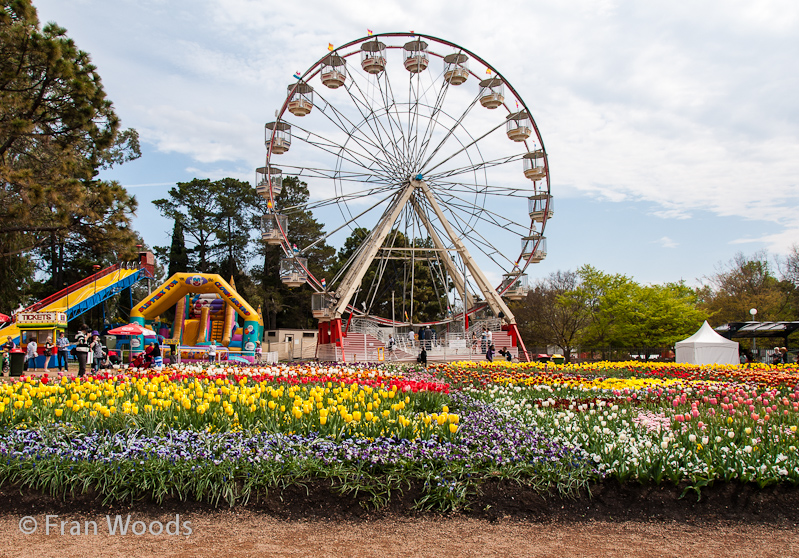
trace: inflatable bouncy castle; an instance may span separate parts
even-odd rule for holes
[[[171,277],[132,309],[131,320],[142,325],[148,325],[164,338],[162,344],[180,347],[182,361],[206,360],[208,347],[213,343],[216,347],[216,360],[254,360],[257,343],[263,335],[263,322],[259,311],[254,310],[236,291],[233,280],[229,283],[216,274],[179,273]],[[175,317],[171,330],[160,322],[160,316],[172,307],[175,307]],[[131,339],[131,350],[133,354],[143,351],[146,340],[140,337]]]

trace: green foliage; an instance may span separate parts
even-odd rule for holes
[[[786,279],[781,280],[777,278],[765,250],[749,256],[739,253],[730,261],[717,267],[716,273],[705,279],[705,286],[698,292],[702,302],[701,306],[708,314],[714,325],[719,325],[730,322],[751,320],[749,310],[755,307],[758,311],[756,319],[762,321],[790,319],[796,319],[799,308],[792,308],[789,304],[797,285],[790,280],[790,256],[788,260]]]
[[[141,154],[135,130],[119,131],[118,119],[87,53],[79,50],[63,29],[51,22],[40,29],[36,11],[29,0],[4,1],[0,16],[0,224],[0,266],[18,271],[0,289],[4,298],[21,300],[30,294],[42,296],[59,289],[76,274],[86,271],[84,264],[73,265],[71,260],[79,255],[94,263],[104,263],[133,252],[136,239],[128,224],[137,204],[120,185],[94,179],[99,170],[137,158]],[[33,265],[50,272],[48,283],[32,284],[28,270]]]

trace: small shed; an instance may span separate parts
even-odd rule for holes
[[[698,331],[686,339],[675,344],[676,363],[699,364],[739,364],[738,343],[727,339],[716,333],[712,327],[705,321]]]

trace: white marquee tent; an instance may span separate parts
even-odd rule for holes
[[[739,364],[738,343],[727,339],[715,332],[711,326],[705,321],[699,330],[685,340],[675,343],[676,363],[701,364]]]

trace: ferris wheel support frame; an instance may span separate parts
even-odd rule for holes
[[[492,286],[472,257],[464,244],[447,220],[425,181],[411,178],[398,193],[390,210],[383,217],[367,240],[367,246],[358,256],[341,281],[339,288],[335,293],[337,300],[333,313],[333,319],[341,319],[374,258],[401,212],[409,202],[428,230],[441,244],[436,248],[445,248],[426,216],[417,203],[410,200],[417,189],[421,191],[444,228],[446,233],[486,300],[494,315],[501,316],[508,324],[515,325],[515,317],[501,297]],[[465,279],[452,265],[452,274],[465,284]],[[464,293],[468,292],[464,285]]]
[[[460,293],[464,293],[465,303],[465,309],[473,307],[473,297],[468,291],[464,277],[453,260],[445,253],[445,257],[441,260],[450,276],[455,278],[456,287]],[[414,209],[429,233],[436,249],[446,251],[446,248],[430,222],[428,216],[419,206],[418,200],[414,197],[410,198]]]
[[[360,254],[342,279],[335,294],[338,299],[335,305],[333,315],[334,319],[341,319],[352,297],[358,288],[370,265],[401,212],[414,192],[414,186],[412,182],[407,182],[397,194],[393,206],[390,211],[386,212],[366,241],[368,245]]]
[[[504,315],[504,320],[509,324],[515,324],[515,317],[501,297],[492,286],[480,268],[473,259],[465,245],[445,217],[434,196],[425,181],[417,181],[413,180],[424,194],[433,210],[462,259],[484,296],[491,309],[496,316]]]

